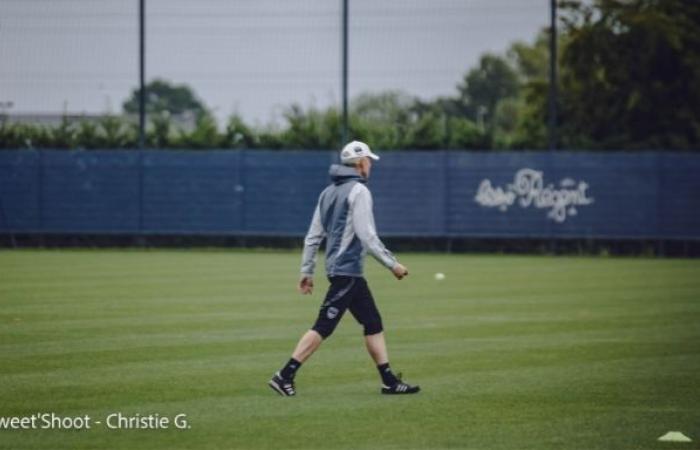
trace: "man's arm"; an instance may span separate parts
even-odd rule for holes
[[[325,237],[325,232],[322,225],[320,215],[320,207],[317,205],[309,228],[304,241],[304,248],[302,253],[301,274],[299,285],[300,291],[304,294],[308,294],[312,293],[313,287],[313,276],[315,268],[318,249],[320,245]]]
[[[363,185],[358,184],[353,193],[352,206],[352,214],[353,226],[355,233],[369,253],[379,262],[393,272],[395,276],[399,279],[408,274],[406,268],[398,262],[396,258],[383,244],[377,234],[372,209],[372,199],[370,191]]]

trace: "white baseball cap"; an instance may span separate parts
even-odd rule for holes
[[[374,160],[380,160],[379,156],[373,153],[368,145],[360,141],[352,141],[344,146],[340,154],[340,159],[342,164],[353,163],[363,157],[368,157]]]

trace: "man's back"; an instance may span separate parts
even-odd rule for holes
[[[371,194],[365,185],[365,180],[354,168],[338,165],[332,165],[329,171],[332,182],[321,194],[306,238],[302,264],[302,273],[313,273],[314,264],[313,257],[323,238],[327,238],[326,249],[326,271],[328,276],[342,275],[360,277],[363,273],[363,260],[365,249],[370,251],[381,263],[391,269],[396,263],[394,256],[386,249],[377,236],[373,219]]]

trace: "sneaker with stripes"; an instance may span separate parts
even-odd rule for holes
[[[279,394],[282,396],[295,396],[296,394],[295,388],[293,380],[285,379],[281,377],[279,371],[273,375],[273,377],[269,380],[268,385]]]
[[[414,386],[408,384],[399,379],[398,382],[391,386],[382,385],[381,394],[412,394],[420,392],[420,388],[418,385]]]

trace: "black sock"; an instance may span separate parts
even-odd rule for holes
[[[287,363],[280,371],[280,375],[282,378],[292,380],[295,376],[296,372],[302,364],[298,361],[292,358]]]
[[[377,366],[379,372],[382,379],[383,384],[387,386],[392,386],[399,382],[398,378],[394,375],[390,368],[389,363],[385,363]]]

